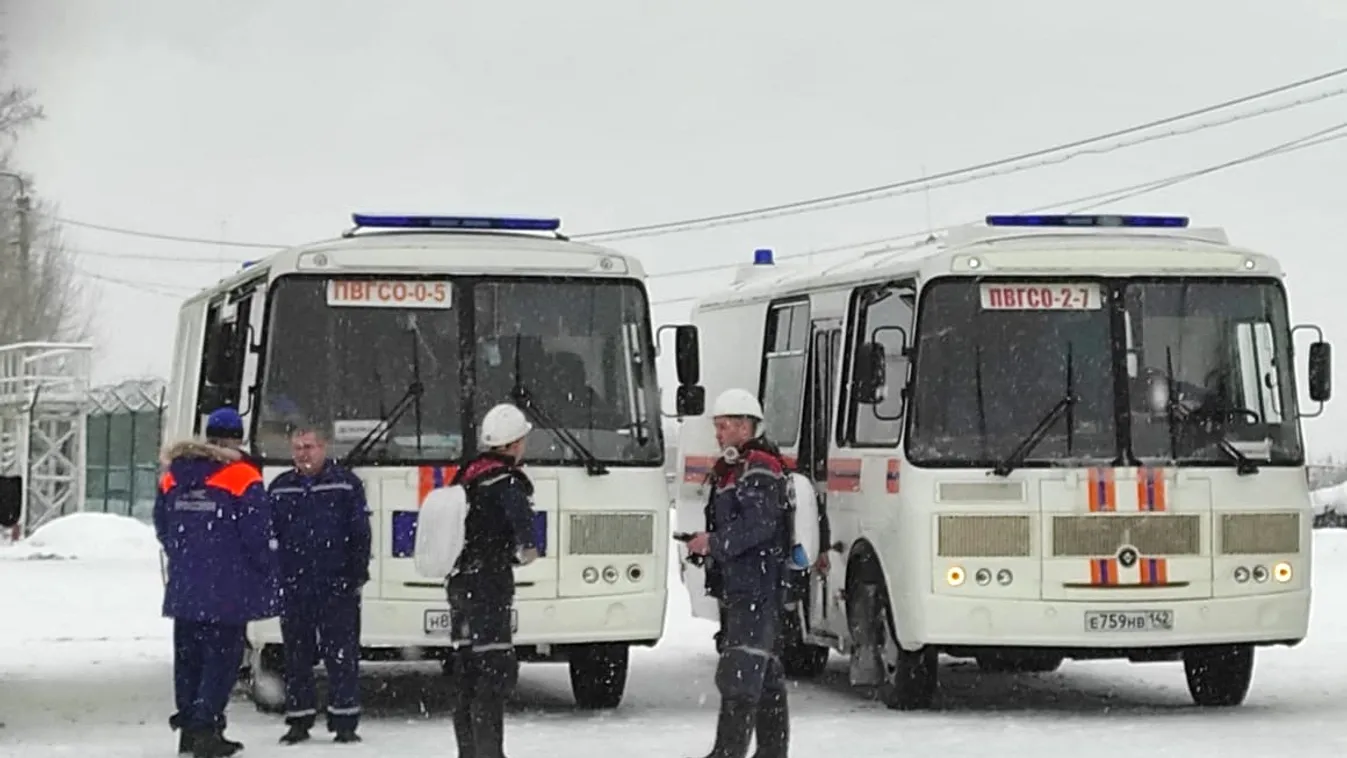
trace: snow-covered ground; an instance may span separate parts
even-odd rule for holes
[[[821,682],[792,685],[792,755],[931,756],[1044,755],[1229,757],[1233,756],[1347,756],[1347,732],[1342,725],[1347,693],[1347,610],[1338,599],[1347,576],[1347,531],[1323,530],[1316,533],[1316,600],[1310,637],[1300,648],[1261,651],[1250,700],[1241,709],[1204,711],[1190,705],[1178,664],[1068,663],[1056,674],[1037,676],[982,675],[969,665],[949,663],[942,670],[941,708],[931,713],[895,713],[847,689],[844,662],[837,657]],[[172,756],[176,740],[165,724],[171,708],[171,657],[168,622],[159,617],[160,584],[157,554],[149,528],[126,519],[92,514],[57,520],[20,545],[0,548],[0,722],[0,755],[33,758],[64,756]],[[598,715],[573,712],[564,666],[526,664],[507,728],[507,749],[513,758],[589,756],[699,756],[709,750],[717,700],[712,679],[715,662],[708,624],[691,619],[674,568],[674,594],[664,641],[658,648],[634,653],[628,698],[619,710]],[[433,663],[369,666],[364,691],[366,713],[361,746],[331,745],[320,731],[316,742],[293,748],[276,744],[283,725],[240,699],[231,704],[231,736],[246,743],[248,757],[330,753],[351,758],[449,756],[454,751],[445,687]]]

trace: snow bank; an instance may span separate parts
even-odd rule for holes
[[[118,515],[101,513],[77,513],[58,518],[41,527],[26,539],[10,547],[0,549],[0,559],[20,560],[63,559],[78,559],[100,561],[158,561],[159,546],[152,527],[136,519]]]

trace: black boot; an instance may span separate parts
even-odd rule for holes
[[[756,749],[752,758],[787,758],[790,728],[787,696],[784,691],[765,693],[759,704],[756,716]]]
[[[504,699],[488,698],[479,698],[471,707],[474,746],[477,751],[472,758],[505,758],[503,750],[503,728],[505,704]]]
[[[212,728],[201,730],[193,730],[192,747],[192,755],[196,758],[228,758],[243,749],[241,744],[224,739],[221,733]]]
[[[292,723],[289,727],[288,731],[280,738],[279,743],[286,745],[292,745],[301,743],[310,739],[310,729],[302,724]]]
[[[755,725],[756,704],[751,701],[722,698],[714,746],[711,752],[704,758],[746,758]]]
[[[184,729],[179,732],[178,751],[178,755],[190,755],[193,751],[195,734],[189,730]]]
[[[336,731],[334,742],[345,744],[353,744],[363,741],[354,728],[344,728]]]

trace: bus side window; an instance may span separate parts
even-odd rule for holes
[[[854,378],[857,374],[856,358],[859,345],[869,342],[880,344],[884,351],[884,381],[883,399],[873,404],[859,403],[855,393],[847,392],[845,442],[852,447],[895,447],[900,441],[905,408],[910,359],[906,351],[913,345],[914,291],[910,282],[878,285],[859,289],[853,297],[849,375]]]
[[[768,308],[763,354],[763,362],[760,384],[766,436],[781,448],[794,448],[798,441],[802,417],[808,339],[810,334],[809,302],[797,302],[774,304]]]

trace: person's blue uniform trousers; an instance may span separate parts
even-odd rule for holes
[[[785,466],[778,453],[763,440],[757,438],[740,447],[741,459],[732,465],[719,461],[713,474],[714,489],[710,499],[709,552],[718,574],[715,591],[722,609],[724,645],[714,679],[722,699],[715,744],[708,758],[743,758],[755,731],[757,736],[756,758],[785,758],[790,730],[784,668],[781,660],[785,571],[791,537],[785,502]]]
[[[446,584],[450,609],[456,691],[453,719],[459,755],[503,757],[503,728],[505,701],[517,683],[518,667],[513,640],[512,606],[515,594],[514,567],[519,550],[536,548],[533,529],[532,483],[512,459],[487,451],[459,470],[453,483],[464,486],[469,503],[462,551]]]
[[[201,442],[190,441],[175,444],[165,452],[169,470],[161,476],[153,513],[156,534],[166,556],[167,570],[163,615],[174,619],[174,670],[176,711],[169,724],[184,731],[180,750],[194,750],[196,755],[230,755],[242,745],[224,740],[225,710],[242,660],[247,622],[277,616],[277,563],[268,501],[258,471],[242,461],[239,452]]]
[[[361,590],[369,578],[371,551],[370,513],[360,478],[333,461],[327,461],[318,473],[310,478],[293,469],[274,478],[269,489],[280,556],[282,597],[281,623],[285,654],[286,723],[307,730],[316,722],[317,710],[313,665],[321,658],[326,666],[330,687],[326,713],[328,730],[339,733],[355,733],[360,717],[359,681]]]

